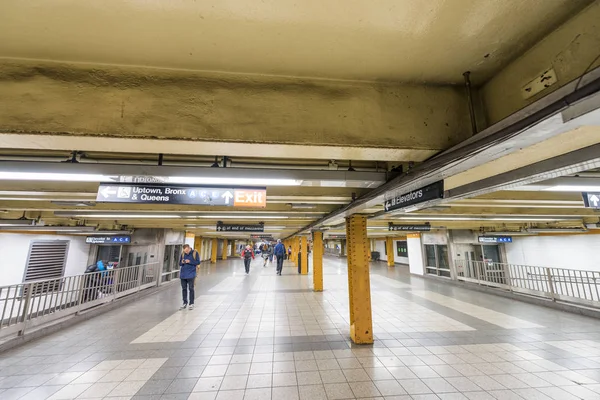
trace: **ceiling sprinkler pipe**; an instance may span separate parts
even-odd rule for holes
[[[462,73],[464,78],[467,97],[468,106],[469,106],[470,119],[472,130],[472,135],[477,135],[477,127],[474,107],[472,94],[472,90],[470,78],[470,71]]]

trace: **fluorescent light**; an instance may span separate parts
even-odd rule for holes
[[[0,226],[6,227],[13,226],[30,226],[34,224],[34,220],[24,219],[0,219]]]
[[[228,185],[251,186],[298,186],[302,185],[303,180],[285,179],[258,178],[254,179],[242,178],[234,178],[220,177],[216,178],[202,177],[168,177],[166,181],[170,183],[183,184],[217,185]],[[258,171],[257,175],[261,173]]]
[[[584,228],[558,228],[554,229],[550,228],[531,228],[527,229],[528,232],[539,233],[578,233],[585,232],[588,230]]]
[[[196,217],[198,218],[217,219],[287,219],[290,217],[286,216],[278,216],[270,215],[266,216],[250,215],[201,215]]]
[[[0,171],[0,180],[22,180],[45,181],[60,181],[83,182],[100,182],[110,180],[110,177],[98,174],[88,174],[66,173],[55,173],[33,172],[12,172]]]
[[[575,185],[559,185],[546,188],[545,187],[544,191],[549,191],[570,192],[596,192],[600,191],[600,186],[595,186]]]
[[[431,216],[426,215],[422,216],[396,216],[389,219],[394,220],[394,219],[401,220],[412,220],[425,221],[429,220],[452,221],[553,221],[568,220],[581,219],[578,217],[572,217],[568,216],[560,217],[552,217],[542,216],[538,217],[534,216],[525,216],[521,217],[515,216],[489,216],[491,217],[483,216]]]
[[[175,215],[153,214],[77,214],[73,217],[86,218],[106,218],[117,219],[140,218],[158,218],[166,219],[183,218],[179,215]]]
[[[299,186],[303,184],[303,180],[287,179],[255,178],[216,177],[166,177],[166,182],[178,184],[222,185],[257,186]],[[0,180],[53,181],[92,182],[100,182],[115,181],[117,177],[98,174],[58,173],[36,172],[26,172],[0,171]],[[231,174],[236,174],[233,170]],[[261,173],[257,171],[257,176]]]
[[[24,226],[20,227],[14,226],[7,226],[5,227],[0,227],[0,230],[5,231],[21,231],[56,232],[78,232],[82,233],[85,232],[89,233],[95,231],[96,228],[91,226],[83,226],[79,227],[75,226],[71,227],[72,226]]]

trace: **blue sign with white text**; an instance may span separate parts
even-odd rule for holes
[[[480,244],[481,243],[512,243],[512,237],[510,236],[479,236],[478,240]]]
[[[131,236],[90,236],[86,238],[86,243],[91,244],[127,244],[131,243]]]

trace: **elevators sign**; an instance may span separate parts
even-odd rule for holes
[[[443,198],[444,190],[444,181],[439,181],[423,187],[406,193],[400,194],[387,200],[384,204],[385,211],[388,212],[404,208],[413,205],[432,200]]]
[[[195,187],[187,186],[155,185],[106,184],[99,184],[97,196],[97,202],[120,203],[153,204],[175,204],[188,205],[262,208],[266,207],[266,188]]]

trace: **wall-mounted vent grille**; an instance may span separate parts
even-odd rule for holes
[[[68,251],[68,241],[32,241],[30,247],[29,256],[27,262],[24,282],[56,279],[58,280],[48,283],[35,285],[34,294],[37,294],[50,291],[58,290],[60,283],[58,279],[63,277]]]

